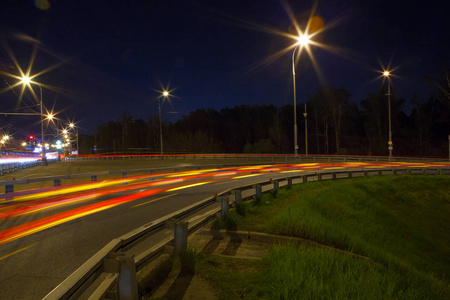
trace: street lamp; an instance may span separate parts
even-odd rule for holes
[[[46,156],[45,144],[44,139],[45,139],[44,130],[43,110],[43,101],[42,90],[41,85],[37,84],[40,90],[40,108],[41,126],[42,146],[42,165],[47,166],[48,164]],[[21,78],[23,84],[30,85],[31,88],[31,83],[33,83],[28,76],[25,76]]]
[[[4,135],[0,141],[0,156],[1,154],[1,149],[4,144],[8,141],[10,137],[7,135],[5,135],[5,137]]]
[[[386,71],[383,72],[383,76],[387,79],[388,89],[387,88],[388,103],[389,123],[389,138],[388,143],[389,157],[389,161],[392,161],[392,156],[393,144],[392,139],[391,120],[391,107],[390,86],[390,82],[389,75],[390,77],[390,72],[386,70]]]
[[[77,151],[77,155],[79,154],[78,141],[78,128],[77,126],[76,133],[76,145],[77,145],[76,147]],[[69,126],[69,127],[73,129],[75,128],[75,124],[74,123],[70,123]]]
[[[297,42],[292,55],[292,67],[293,83],[293,87],[294,109],[294,154],[297,155],[298,153],[297,130],[297,125],[296,104],[296,90],[295,69],[295,54],[297,49],[303,47],[307,46],[310,42],[310,36],[307,34],[302,34],[298,37],[297,38]],[[305,105],[305,125],[306,123],[306,103]],[[307,153],[307,147],[306,149],[306,155]],[[306,148],[307,146],[307,141],[306,143]],[[306,133],[306,128],[305,131]]]
[[[161,149],[160,154],[161,152],[161,157],[162,159],[163,151],[163,145],[162,128],[161,111],[161,99],[162,97],[164,101],[164,99],[169,97],[169,92],[167,91],[163,91],[162,95],[159,97],[158,98],[159,114],[160,132],[160,143]]]

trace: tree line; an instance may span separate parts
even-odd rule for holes
[[[162,121],[163,141],[164,154],[199,153],[267,153],[290,154],[294,153],[294,124],[293,105],[286,105],[279,107],[272,105],[242,105],[218,110],[211,109],[198,109],[174,122]],[[338,88],[323,86],[308,98],[306,105],[307,132],[305,134],[305,104],[298,104],[297,109],[298,139],[298,154],[306,154],[306,134],[309,154],[388,155],[388,141],[389,123],[388,104],[385,86],[378,91],[370,94],[358,104],[351,101],[352,94],[342,87]],[[433,92],[426,101],[419,101],[416,95],[410,101],[413,108],[409,114],[404,112],[405,99],[396,97],[394,89],[391,95],[391,115],[393,150],[394,156],[448,156],[448,136],[450,132],[450,97],[444,92],[450,89]],[[80,135],[80,154],[129,154],[160,153],[160,121],[158,116],[150,115],[147,120],[133,119],[125,110],[118,120],[100,124],[94,135]]]

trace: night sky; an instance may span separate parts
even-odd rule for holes
[[[174,121],[193,110],[212,108],[217,110],[238,105],[271,104],[281,106],[293,103],[292,88],[291,50],[277,57],[272,56],[293,44],[294,40],[275,32],[289,32],[292,21],[288,14],[289,8],[302,27],[314,6],[313,1],[241,0],[216,1],[208,0],[185,1],[173,0],[47,1],[3,0],[0,5],[0,26],[2,42],[0,49],[0,64],[14,66],[7,49],[11,50],[22,68],[26,70],[36,48],[31,75],[51,67],[47,72],[32,79],[36,82],[46,84],[43,89],[44,106],[60,112],[57,117],[76,121],[82,133],[93,133],[98,124],[119,119],[125,109],[133,118],[146,120],[149,115],[158,113],[157,91],[168,86],[172,93],[171,103],[163,104],[163,119]],[[301,104],[323,84],[348,89],[353,95],[352,100],[358,103],[369,93],[377,91],[381,84],[377,70],[382,70],[382,65],[396,68],[392,81],[396,95],[409,101],[416,92],[422,102],[437,87],[424,80],[425,76],[441,81],[444,75],[444,66],[450,53],[448,11],[442,5],[442,1],[390,1],[327,0],[318,2],[315,14],[324,20],[324,31],[317,36],[318,41],[330,47],[330,51],[311,46],[322,76],[318,76],[308,55],[303,53],[296,67],[297,100]],[[1,112],[17,107],[20,88],[15,88],[16,93],[9,91],[0,94]],[[1,76],[0,91],[18,81],[13,77]],[[2,122],[19,122],[17,118],[2,116]],[[27,92],[21,101],[31,103]]]

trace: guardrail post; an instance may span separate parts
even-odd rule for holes
[[[273,183],[273,187],[275,195],[278,191],[279,186],[279,182],[278,180],[274,180]]]
[[[353,174],[353,172],[349,171],[348,172],[348,178],[352,178]]]
[[[91,181],[97,181],[97,175],[92,175],[91,177]]]
[[[332,174],[332,179],[335,180],[336,178],[336,174],[334,171]]]
[[[119,299],[133,300],[138,299],[138,286],[136,276],[136,268],[134,259],[134,255],[130,256],[120,256],[117,258],[120,263],[120,270],[118,284],[119,295]]]
[[[235,199],[236,206],[240,206],[242,203],[242,195],[241,190],[236,190],[234,191]]]
[[[307,176],[305,175],[303,176],[302,177],[302,182],[305,183],[307,182]]]
[[[11,193],[15,192],[14,191],[14,185],[10,184],[12,185],[5,185],[5,192],[6,194]],[[10,201],[14,199],[13,197],[9,198],[7,197],[6,196],[5,201]]]
[[[60,186],[61,184],[61,180],[59,179],[55,179],[54,182],[54,186]]]
[[[221,219],[225,219],[229,211],[229,197],[223,196],[221,198],[220,196],[221,208]]]
[[[187,245],[187,244],[188,222],[185,222],[175,221],[174,226],[174,254],[181,254],[186,251]]]
[[[288,181],[287,186],[288,189],[292,188],[292,178],[287,178],[287,183]]]
[[[364,169],[364,176],[368,176],[368,171],[365,171]]]
[[[136,268],[135,264],[134,255],[128,256],[123,252],[116,253],[109,253],[107,257],[103,261],[103,271],[106,273],[117,273],[118,275],[116,290],[111,293],[108,292],[106,296],[110,296],[109,298],[121,299],[128,300],[135,300],[139,299],[138,294],[138,287],[136,275]]]
[[[123,171],[122,178],[127,178],[127,174],[128,173],[124,172]]]
[[[378,170],[378,175],[382,175],[382,170]]]
[[[318,178],[318,181],[321,181],[322,179],[322,173],[316,173]]]
[[[255,197],[257,202],[261,201],[261,197],[262,189],[260,184],[256,185],[255,186]]]
[[[10,193],[14,192],[14,185],[10,184],[12,185],[5,185],[5,193]]]

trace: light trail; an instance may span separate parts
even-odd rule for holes
[[[253,177],[261,175],[259,174],[252,174],[248,175],[243,175],[234,177],[231,179],[239,179]]]
[[[348,163],[313,163],[251,166],[235,168],[211,169],[202,172],[197,171],[178,173],[169,173],[161,175],[148,175],[117,179],[85,184],[79,184],[66,187],[60,187],[50,190],[46,190],[33,194],[14,197],[18,202],[11,205],[0,207],[0,219],[13,216],[21,216],[34,213],[40,213],[47,209],[54,209],[61,208],[65,205],[77,204],[117,193],[128,192],[133,194],[117,197],[95,203],[91,203],[83,206],[70,209],[47,216],[0,231],[0,244],[7,243],[41,231],[79,218],[97,213],[133,201],[161,193],[180,190],[195,187],[217,181],[214,185],[220,185],[235,182],[239,179],[259,176],[266,172],[287,173],[297,173],[312,169],[312,171],[348,168],[371,168],[375,169],[385,167],[406,167],[410,168],[429,167],[450,167],[450,163],[440,163],[436,164],[395,162],[396,163],[370,163],[350,162]],[[137,207],[176,195],[176,193],[157,198],[131,207]],[[212,180],[188,184],[189,181],[199,180],[199,177],[208,177]],[[172,178],[182,174],[183,178]],[[162,177],[156,180],[152,181],[154,177]],[[146,180],[143,182],[133,182],[138,180]],[[240,176],[233,176],[242,172]]]
[[[99,212],[139,199],[157,194],[164,190],[158,189],[154,189],[115,198],[100,202],[69,210],[46,217],[32,221],[10,228],[0,231],[0,245],[6,243],[16,240],[29,235],[79,218]]]
[[[169,192],[171,191],[175,191],[179,190],[193,187],[203,185],[211,182],[209,181],[205,182],[203,182],[187,185],[182,186],[166,190]]]

